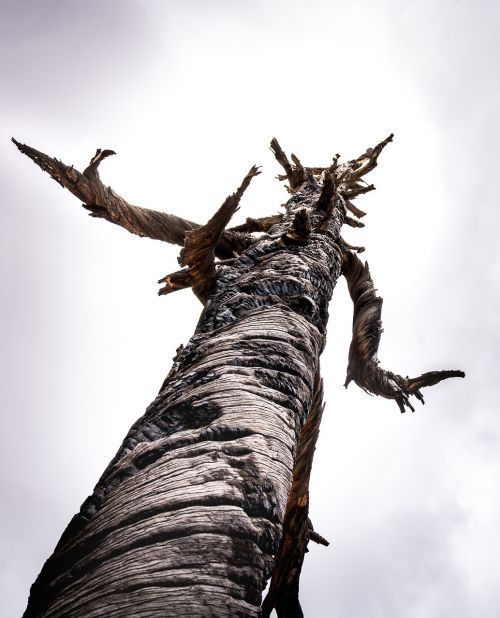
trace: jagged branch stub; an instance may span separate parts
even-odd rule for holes
[[[179,259],[179,265],[189,267],[184,271],[178,271],[159,281],[166,283],[159,293],[166,294],[177,289],[178,283],[181,279],[181,273],[186,273],[183,283],[189,283],[197,297],[204,303],[208,300],[212,286],[216,278],[215,247],[231,218],[238,208],[240,199],[253,178],[260,173],[257,166],[253,166],[245,177],[237,191],[228,197],[207,224],[194,230],[186,232],[184,243]]]

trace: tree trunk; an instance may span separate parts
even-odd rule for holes
[[[83,174],[27,146],[15,142],[19,149],[84,202],[93,215],[105,218],[135,233],[184,245],[179,262],[186,268],[164,278],[163,294],[189,285],[205,305],[197,329],[186,347],[179,350],[172,369],[155,400],[135,424],[79,513],[73,518],[32,587],[25,618],[116,618],[261,616],[261,592],[275,568],[264,612],[267,617],[275,606],[280,617],[303,616],[298,599],[300,569],[308,540],[315,537],[308,520],[308,483],[322,409],[319,358],[325,344],[329,300],[340,273],[345,273],[356,308],[348,377],[367,390],[396,400],[403,412],[411,394],[421,398],[419,389],[462,372],[432,372],[412,380],[381,370],[376,356],[380,334],[381,299],[377,299],[367,266],[363,266],[340,235],[341,224],[360,225],[345,214],[364,215],[349,200],[374,187],[360,183],[361,176],[375,167],[378,156],[391,137],[357,159],[337,167],[337,160],[328,168],[304,168],[295,156],[291,165],[275,139],[271,145],[293,192],[284,215],[252,220],[232,230],[224,231],[257,167],[252,168],[240,187],[203,227],[175,216],[131,206],[100,181],[96,167],[111,151],[98,151]],[[215,263],[214,257],[229,258]]]
[[[25,617],[170,616],[259,616],[262,590],[270,574],[281,535],[281,526],[291,482],[298,436],[312,399],[319,355],[324,346],[328,302],[341,269],[341,251],[330,234],[311,234],[305,243],[283,240],[286,221],[229,265],[221,267],[213,293],[205,307],[194,336],[179,355],[157,398],[132,428],[116,456],[64,534],[33,587]],[[321,188],[312,180],[289,201],[288,217],[317,200]],[[340,212],[331,222],[332,232],[340,230]]]

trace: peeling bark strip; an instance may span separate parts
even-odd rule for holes
[[[323,399],[323,386],[318,372],[316,376],[315,389],[310,411],[302,429],[299,440],[296,464],[293,473],[293,480],[287,503],[280,546],[276,557],[269,591],[262,605],[262,618],[270,618],[273,609],[276,609],[278,618],[301,618],[303,614],[299,600],[299,583],[302,566],[308,543],[310,539],[325,545],[329,544],[319,535],[315,535],[308,517],[309,507],[309,483],[315,449],[324,408]]]
[[[308,517],[308,491],[313,455],[323,409],[319,359],[325,344],[329,301],[342,268],[355,306],[348,375],[364,389],[396,400],[403,412],[411,393],[421,398],[419,389],[463,372],[432,372],[410,380],[379,369],[376,356],[381,329],[381,300],[375,295],[369,271],[350,250],[364,250],[348,245],[339,234],[343,223],[359,225],[346,211],[359,218],[365,215],[350,201],[373,188],[361,178],[377,165],[377,158],[393,135],[356,159],[341,164],[337,154],[329,167],[304,167],[294,154],[290,161],[275,138],[271,145],[292,193],[284,214],[248,220],[244,225],[225,230],[250,180],[260,172],[253,166],[238,189],[203,227],[175,216],[130,205],[99,180],[98,165],[114,151],[99,149],[83,173],[13,139],[16,147],[82,201],[91,214],[117,224],[133,233],[184,246],[178,261],[184,268],[163,278],[162,294],[190,286],[205,306],[195,332],[188,344],[179,348],[171,370],[154,401],[134,425],[78,514],[72,519],[32,587],[25,618],[57,618],[250,617],[269,616],[274,606],[280,618],[302,617],[298,596],[300,572],[309,539],[328,544],[313,530]],[[271,586],[261,614],[261,592],[274,569]]]
[[[420,388],[434,385],[445,379],[453,377],[465,377],[464,371],[454,370],[433,371],[414,378],[406,378],[381,368],[377,356],[382,331],[381,310],[383,300],[376,295],[367,262],[363,264],[355,254],[349,251],[344,251],[343,273],[346,278],[350,295],[354,303],[353,336],[349,351],[349,358],[345,388],[352,380],[368,393],[382,396],[396,401],[403,414],[406,406],[413,412],[415,411],[409,399],[412,394],[424,404],[424,400]]]

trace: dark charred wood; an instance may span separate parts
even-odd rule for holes
[[[267,217],[263,217],[255,219],[250,217],[246,219],[245,223],[230,228],[226,231],[253,233],[251,232],[267,232],[275,225],[283,222],[284,217],[281,213],[276,215]]]
[[[297,211],[296,211],[289,230],[282,237],[285,243],[302,243],[306,241],[311,232],[311,224],[309,214],[307,209],[303,208]]]
[[[445,379],[453,377],[465,377],[464,371],[457,370],[433,371],[414,378],[406,378],[381,368],[377,356],[382,330],[381,312],[382,299],[376,295],[368,264],[363,264],[355,254],[346,250],[343,255],[343,271],[354,306],[353,327],[353,336],[349,351],[349,357],[345,387],[352,381],[368,393],[395,400],[401,412],[405,412],[405,407],[415,411],[409,399],[412,394],[424,404],[420,388],[436,384]]]
[[[317,203],[317,210],[327,210],[330,206],[330,205],[335,193],[335,182],[334,175],[331,171],[327,170],[324,173],[324,177],[323,184],[320,196]]]

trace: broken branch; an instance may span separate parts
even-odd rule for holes
[[[335,190],[335,181],[334,174],[328,170],[325,170],[324,175],[322,189],[318,200],[316,206],[318,210],[327,210],[334,196]]]
[[[291,192],[295,192],[306,180],[306,172],[299,160],[295,155],[291,155],[294,163],[293,168],[285,153],[278,142],[276,138],[273,138],[271,142],[270,147],[274,154],[277,161],[284,169],[286,175],[277,177],[281,180],[287,178]]]
[[[97,216],[122,227],[134,234],[176,244],[183,244],[185,231],[197,229],[198,224],[173,215],[132,205],[102,183],[97,172],[97,168],[104,158],[115,153],[111,150],[97,151],[83,174],[74,168],[31,147],[20,143],[13,138],[13,142],[21,152],[27,156],[61,185],[83,202],[85,207],[91,211],[92,216]]]
[[[303,208],[295,212],[290,229],[282,236],[283,242],[301,243],[305,242],[311,233],[311,226],[309,214],[307,209]]]

